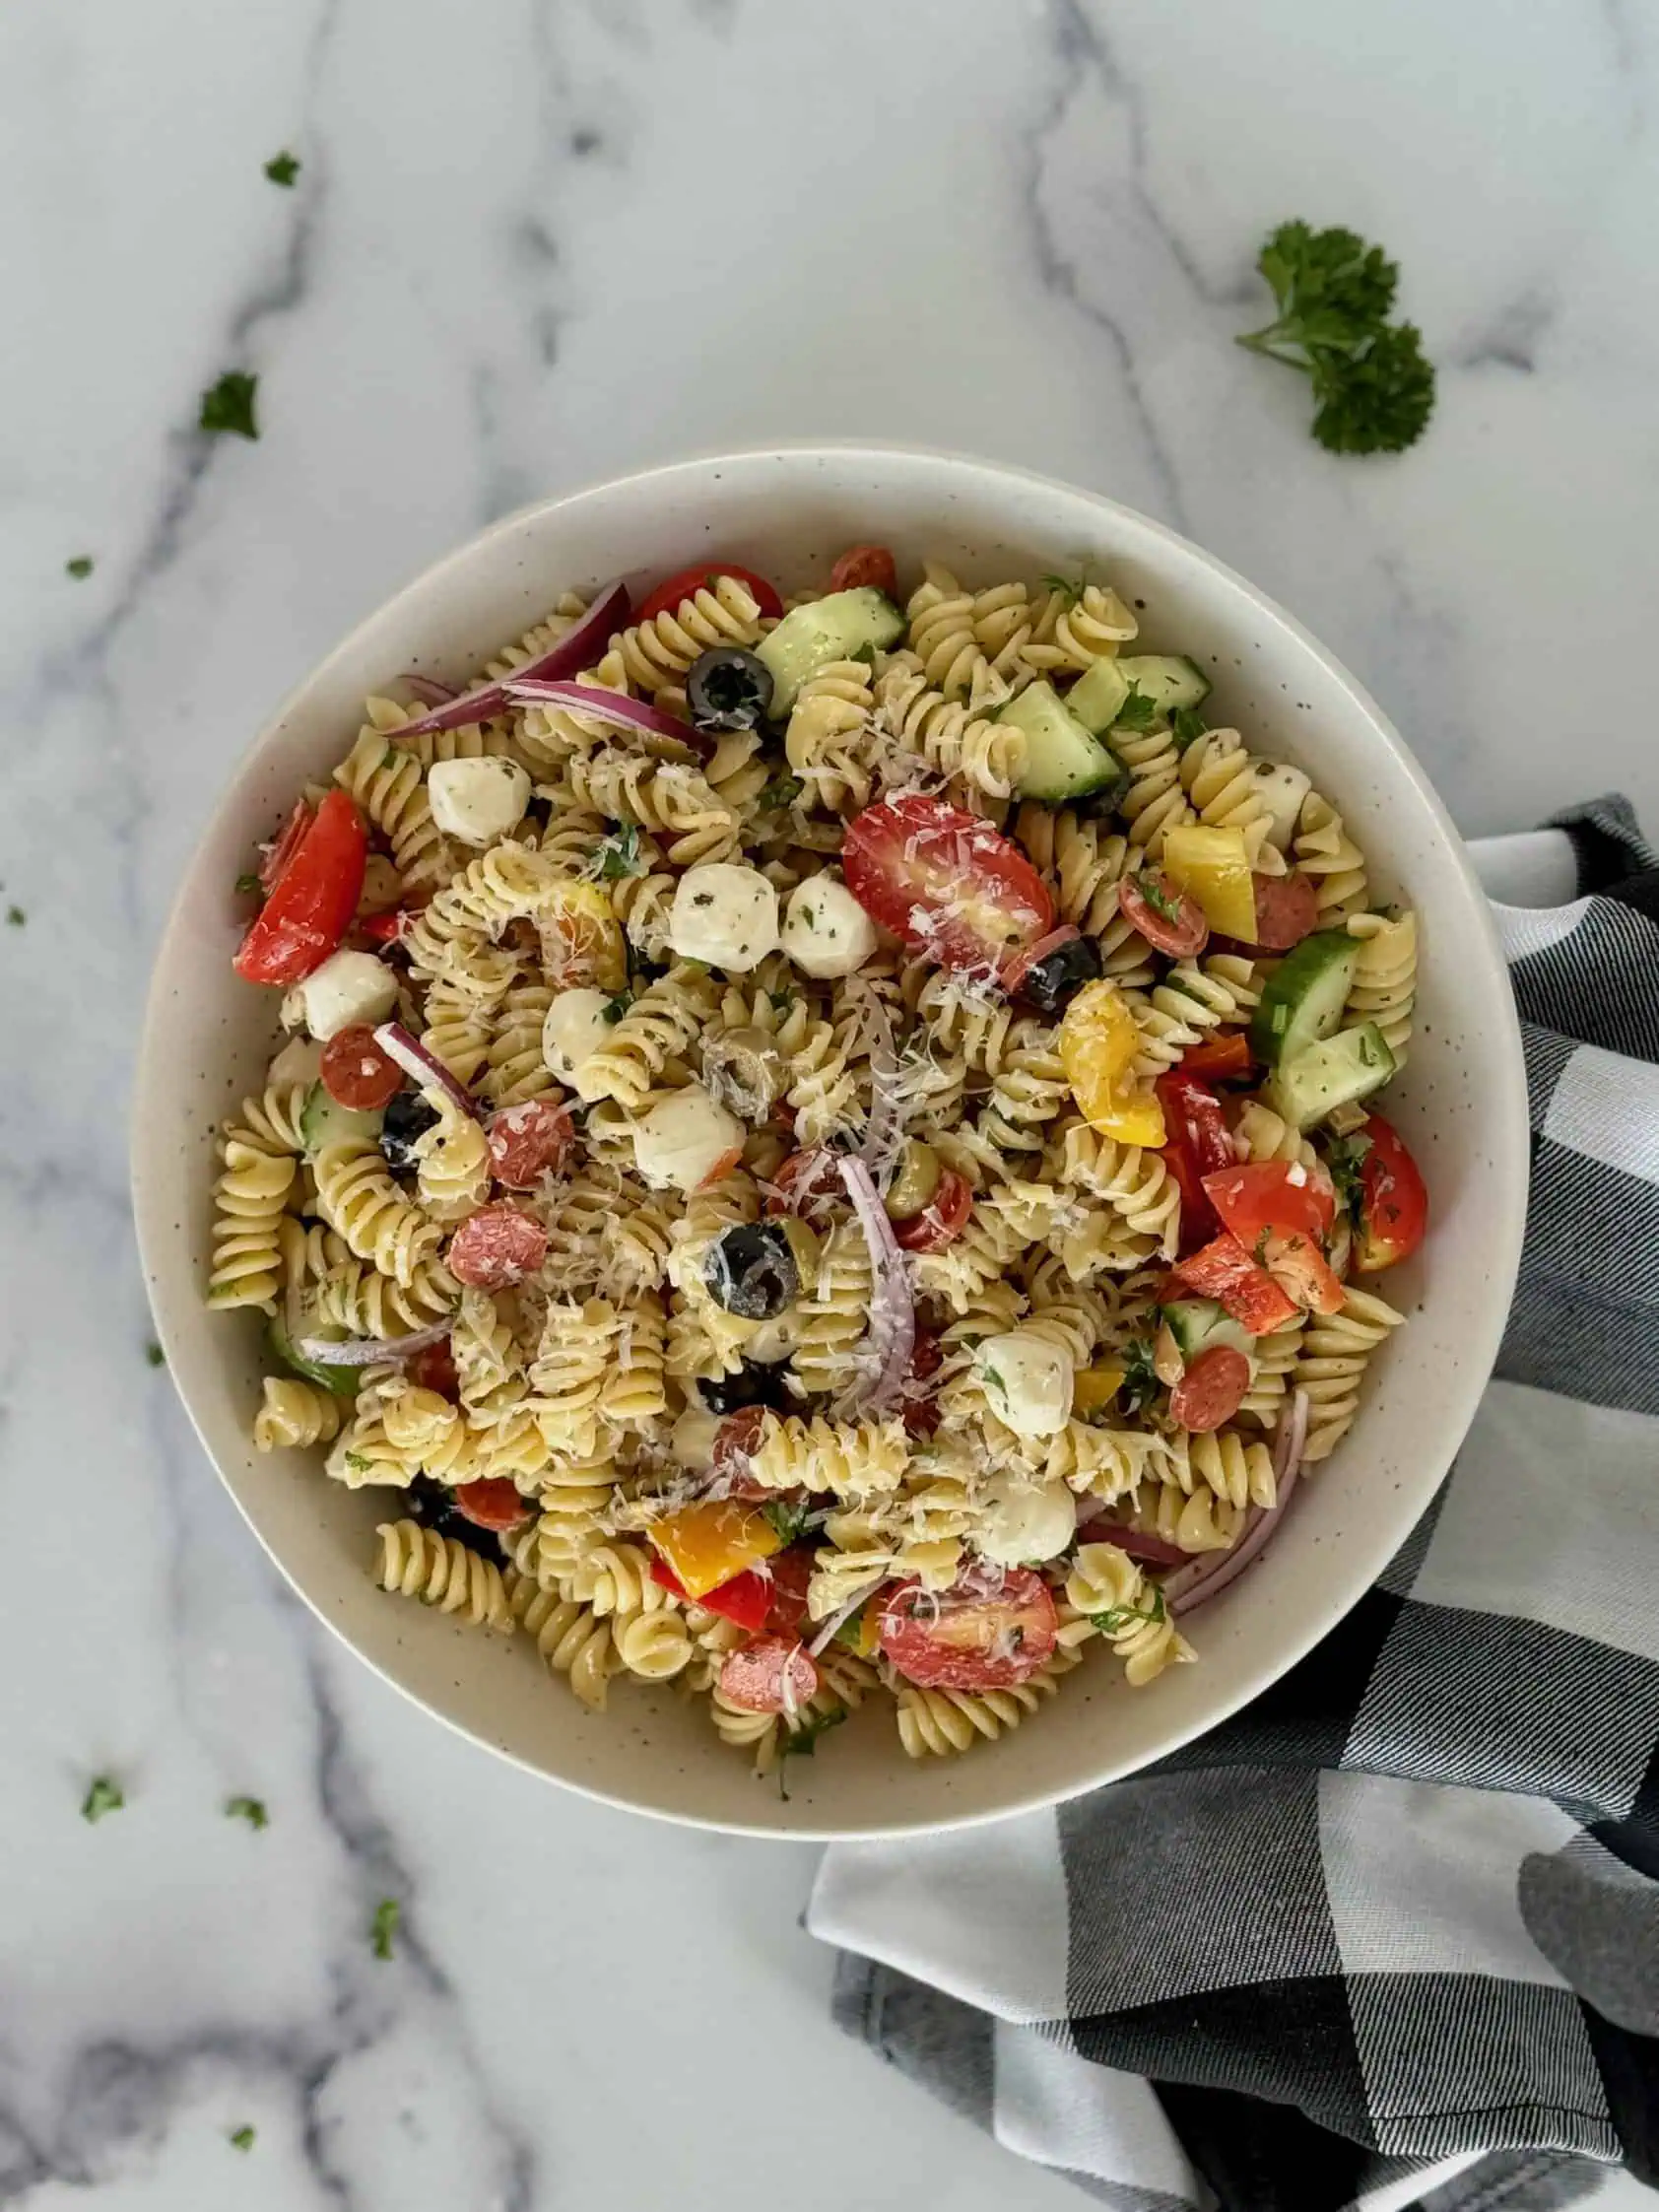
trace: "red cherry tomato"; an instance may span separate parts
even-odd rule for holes
[[[1054,921],[1053,900],[1039,873],[1014,843],[982,820],[933,797],[911,794],[862,810],[846,831],[841,858],[846,886],[873,919],[945,968],[999,970],[1012,955],[1051,931]]]
[[[404,1085],[404,1072],[376,1042],[371,1027],[357,1024],[336,1034],[324,1046],[320,1064],[320,1078],[329,1096],[346,1108],[363,1111],[379,1110]]]
[[[1292,949],[1317,927],[1318,911],[1317,890],[1312,880],[1297,870],[1276,878],[1256,871],[1253,876],[1257,937],[1256,951],[1281,952]]]
[[[818,1668],[798,1641],[783,1636],[763,1637],[727,1656],[717,1681],[720,1694],[731,1705],[752,1712],[774,1713],[800,1709],[819,1688]]]
[[[457,1487],[453,1493],[454,1503],[465,1517],[481,1528],[498,1531],[513,1528],[528,1518],[533,1508],[507,1478],[480,1478]]]
[[[1303,1310],[1325,1314],[1337,1312],[1343,1304],[1343,1286],[1329,1265],[1316,1239],[1299,1231],[1287,1232],[1266,1230],[1259,1234],[1253,1249],[1271,1277]]]
[[[830,594],[856,588],[875,588],[891,599],[896,599],[897,581],[896,559],[890,548],[878,545],[862,545],[850,548],[837,559],[831,570],[829,587]]]
[[[827,1147],[814,1146],[787,1156],[778,1168],[765,1197],[765,1213],[773,1218],[791,1213],[811,1220],[830,1200],[846,1198],[845,1185],[838,1171],[835,1154]]]
[[[406,1373],[416,1386],[433,1391],[454,1402],[459,1396],[459,1382],[449,1339],[445,1338],[411,1356]]]
[[[1249,1079],[1253,1067],[1247,1037],[1240,1030],[1216,1036],[1188,1048],[1178,1064],[1180,1072],[1208,1083]]]
[[[769,1560],[757,1575],[766,1583],[769,1600],[763,1626],[767,1634],[795,1638],[800,1637],[807,1614],[807,1589],[814,1568],[814,1552],[809,1544],[790,1547]]]
[[[1195,1359],[1171,1393],[1170,1416],[1177,1426],[1197,1434],[1216,1431],[1235,1414],[1249,1387],[1251,1373],[1250,1360],[1233,1346],[1212,1345]]]
[[[1053,930],[1035,942],[1024,948],[1007,963],[1002,978],[1003,989],[1012,997],[1018,994],[1027,975],[1032,968],[1061,946],[1079,937],[1081,933],[1074,924],[1067,923]]]
[[[1016,1569],[1000,1575],[972,1569],[949,1590],[936,1596],[912,1581],[898,1585],[883,1603],[879,1622],[882,1652],[902,1676],[919,1686],[973,1691],[1016,1686],[1038,1670],[1055,1648],[1058,1623],[1052,1595],[1040,1575],[1030,1569]]]
[[[574,1125],[568,1108],[539,1097],[494,1112],[485,1127],[494,1177],[505,1187],[521,1191],[534,1188],[544,1174],[559,1171],[575,1140]]]
[[[1367,1118],[1363,1133],[1371,1142],[1361,1164],[1359,1232],[1354,1249],[1357,1272],[1375,1272],[1408,1258],[1423,1241],[1427,1222],[1427,1194],[1424,1179],[1409,1150],[1390,1123],[1374,1113]]]
[[[965,1226],[972,1210],[973,1193],[965,1179],[950,1168],[943,1168],[932,1199],[918,1216],[893,1225],[895,1238],[900,1248],[911,1253],[935,1252],[955,1241]]]
[[[1203,1186],[1203,1175],[1230,1164],[1235,1156],[1218,1096],[1182,1064],[1157,1079],[1155,1092],[1164,1110],[1166,1136],[1161,1158],[1181,1192],[1180,1249],[1183,1254],[1198,1249],[1214,1236],[1220,1223]]]
[[[325,797],[243,938],[232,963],[236,972],[251,982],[287,987],[309,975],[338,946],[354,916],[362,889],[367,851],[367,835],[363,817],[347,792],[336,788]]]
[[[683,602],[704,589],[712,589],[721,574],[743,581],[758,604],[763,617],[776,618],[782,616],[782,602],[774,587],[764,578],[739,564],[722,560],[706,560],[678,571],[657,585],[638,610],[637,621],[648,622],[665,613],[674,614]]]
[[[1138,877],[1123,877],[1120,888],[1120,911],[1154,949],[1175,960],[1192,957],[1202,951],[1209,937],[1209,924],[1202,905],[1189,894],[1182,891],[1158,870],[1147,869]]]
[[[481,1208],[461,1224],[452,1237],[446,1257],[450,1270],[461,1283],[491,1291],[511,1287],[542,1266],[548,1246],[548,1232],[541,1223],[510,1205],[498,1202]]]
[[[399,941],[412,918],[415,910],[404,906],[397,906],[375,914],[357,917],[356,928],[359,934],[372,943],[390,945]]]
[[[1225,1231],[1196,1253],[1180,1260],[1173,1272],[1185,1293],[1215,1300],[1253,1336],[1262,1336],[1284,1327],[1297,1316],[1298,1307],[1266,1269],[1256,1264],[1239,1240]]]
[[[710,1456],[711,1472],[721,1476],[741,1475],[747,1471],[749,1458],[760,1442],[764,1431],[765,1408],[752,1405],[728,1416],[721,1423],[712,1441]]]
[[[922,1441],[936,1433],[941,1418],[936,1397],[926,1386],[943,1365],[943,1349],[938,1335],[924,1328],[917,1328],[899,1410],[907,1435]]]
[[[257,873],[262,894],[268,896],[293,858],[309,828],[312,817],[311,809],[301,798],[296,804],[278,837],[263,853]]]
[[[1334,1193],[1327,1175],[1310,1173],[1293,1163],[1275,1161],[1232,1165],[1205,1174],[1202,1185],[1225,1228],[1250,1249],[1264,1231],[1303,1235],[1317,1240],[1329,1231],[1334,1215]]]

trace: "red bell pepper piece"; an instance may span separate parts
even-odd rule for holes
[[[1280,1330],[1295,1317],[1299,1308],[1265,1269],[1255,1263],[1237,1239],[1225,1232],[1194,1254],[1177,1262],[1174,1273],[1190,1292],[1217,1302],[1254,1337]]]

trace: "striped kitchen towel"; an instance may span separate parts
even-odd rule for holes
[[[808,1925],[842,1950],[835,2006],[844,2028],[1022,2153],[1127,2212],[1530,2212],[1589,2195],[1617,2163],[1659,2184],[1659,864],[1622,799],[1563,815],[1553,835],[1475,848],[1493,899],[1513,898],[1561,855],[1576,863],[1578,898],[1558,906],[1496,905],[1524,1030],[1534,1138],[1525,1256],[1498,1371],[1447,1484],[1378,1584],[1315,1651],[1246,1711],[1154,1770],[1050,1811],[953,1836],[830,1848],[818,1880]]]

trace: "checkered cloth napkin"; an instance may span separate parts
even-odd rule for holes
[[[1553,850],[1576,861],[1578,899],[1555,907],[1496,905],[1524,1030],[1534,1138],[1526,1252],[1497,1373],[1447,1484],[1390,1568],[1353,1614],[1272,1691],[1207,1738],[1141,1776],[1058,1808],[975,1832],[829,1850],[808,1925],[842,1951],[835,2005],[842,2026],[1014,2148],[1127,2212],[1390,2212],[1419,2202],[1432,2212],[1533,2212],[1591,2193],[1614,2163],[1659,2184],[1659,864],[1622,799],[1560,816],[1556,834],[1475,848],[1485,882],[1499,899]]]

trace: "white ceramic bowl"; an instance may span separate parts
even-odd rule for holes
[[[366,1661],[432,1714],[531,1771],[624,1806],[689,1823],[769,1834],[868,1836],[981,1821],[1076,1793],[1136,1770],[1211,1727],[1284,1674],[1360,1598],[1428,1503],[1461,1441],[1494,1356],[1517,1265],[1528,1171],[1524,1079],[1510,990],[1486,907],[1446,813],[1409,751],[1362,690],[1283,611],[1194,545],[1109,501],[1002,466],[932,452],[833,445],[697,459],[644,472],[511,515],[416,579],[332,652],[250,745],[185,876],[158,959],[137,1077],[133,1149],[135,1206],[148,1282],[169,1368],[208,1452],[253,1529],[304,1600]],[[1032,1723],[962,1760],[911,1764],[881,1699],[790,1771],[788,1797],[716,1740],[701,1708],[630,1682],[617,1686],[608,1714],[587,1713],[521,1642],[509,1645],[377,1591],[366,1571],[388,1495],[339,1489],[300,1454],[256,1455],[247,1437],[261,1371],[259,1316],[204,1310],[215,1125],[257,1082],[274,1038],[274,997],[239,984],[229,966],[240,919],[232,883],[305,778],[325,774],[353,740],[363,697],[411,667],[457,679],[535,621],[558,592],[620,573],[644,582],[712,553],[744,561],[790,588],[821,578],[838,548],[870,540],[894,546],[903,574],[934,554],[976,582],[1092,565],[1142,610],[1145,648],[1189,652],[1215,674],[1215,707],[1259,750],[1302,764],[1338,806],[1365,850],[1380,896],[1411,901],[1424,922],[1424,972],[1411,1064],[1387,1100],[1428,1177],[1434,1228],[1423,1254],[1384,1286],[1412,1318],[1376,1359],[1358,1425],[1306,1490],[1265,1558],[1192,1624],[1201,1661],[1133,1694],[1108,1665],[1085,1665]]]

